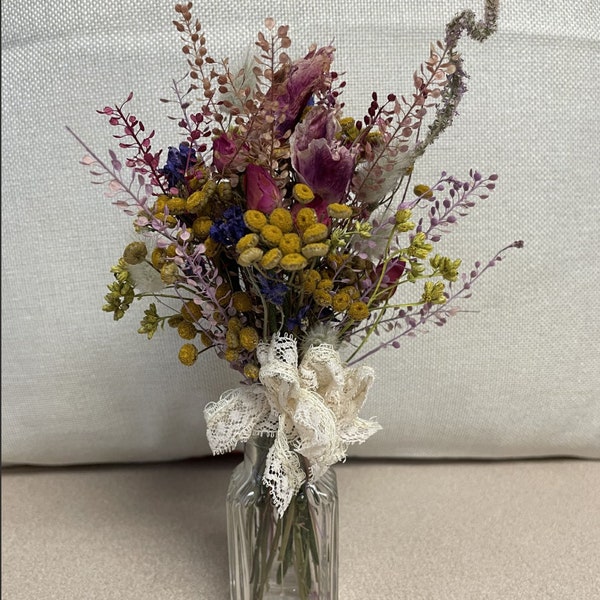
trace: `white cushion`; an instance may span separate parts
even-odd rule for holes
[[[460,314],[445,326],[379,354],[370,361],[379,375],[363,414],[376,416],[385,429],[350,453],[378,457],[496,457],[570,455],[600,458],[599,203],[598,199],[600,4],[583,0],[551,5],[541,0],[503,3],[498,33],[483,45],[463,39],[461,48],[471,80],[456,123],[428,152],[415,169],[415,180],[429,184],[443,169],[463,178],[471,167],[500,174],[498,189],[440,247],[449,255],[463,257],[465,268],[519,238],[527,243],[484,277],[463,307],[474,314]],[[3,2],[2,55],[2,447],[4,463],[56,464],[173,459],[209,453],[201,409],[238,381],[238,375],[212,355],[187,369],[176,360],[180,342],[172,330],[159,332],[151,342],[136,333],[143,306],[137,304],[119,324],[101,310],[110,268],[132,236],[130,220],[111,205],[78,162],[84,153],[63,128],[67,123],[102,154],[116,143],[107,124],[95,110],[136,93],[131,108],[149,128],[157,128],[156,147],[178,144],[176,125],[165,117],[176,109],[157,100],[169,95],[170,81],[186,72],[171,2],[122,3],[115,0],[77,5],[61,0],[33,9],[10,0]],[[311,41],[337,46],[335,70],[345,72],[347,113],[361,118],[369,104],[371,91],[411,93],[412,71],[426,58],[430,41],[443,37],[445,23],[461,8],[483,9],[481,0],[423,0],[417,3],[380,3],[364,0],[306,1],[282,0],[274,15],[278,23],[290,23],[294,55],[300,55]],[[267,14],[261,1],[195,5],[214,56],[242,56]]]

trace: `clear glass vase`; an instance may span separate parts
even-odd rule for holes
[[[267,489],[262,482],[265,460],[274,438],[255,437],[246,442],[243,462],[237,466],[232,475],[227,496],[227,521],[231,600],[270,600],[274,599],[337,600],[338,556],[338,516],[337,485],[335,473],[331,468],[317,482],[304,484],[291,502],[283,516],[279,519]]]

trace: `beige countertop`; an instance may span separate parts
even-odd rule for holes
[[[587,600],[600,599],[600,462],[566,459],[514,461],[383,461],[351,460],[336,467],[340,499],[340,600],[437,600],[528,599]],[[226,529],[224,505],[229,476],[239,457],[230,456],[173,463],[55,468],[6,468],[2,476],[2,598],[6,600],[228,600]]]

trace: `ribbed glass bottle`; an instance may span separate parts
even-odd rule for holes
[[[267,489],[262,482],[265,460],[274,438],[255,437],[246,442],[243,462],[237,466],[232,475],[227,496],[227,521],[231,600],[270,600],[279,599],[320,600],[338,600],[338,503],[336,475],[331,468],[317,482],[304,484],[282,517],[278,518]]]

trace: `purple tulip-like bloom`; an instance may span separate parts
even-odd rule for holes
[[[302,182],[309,186],[315,194],[323,199],[328,203],[337,202],[343,202],[354,172],[355,158],[353,152],[341,144],[334,138],[339,128],[335,112],[325,107],[316,107],[311,109],[305,119],[298,124],[290,140],[292,164]]]
[[[334,47],[328,46],[310,52],[305,57],[294,62],[289,67],[285,67],[279,72],[275,74],[273,89],[273,97],[277,102],[284,117],[278,128],[278,132],[282,135],[293,127],[300,117],[303,110],[308,105],[312,95],[319,90],[327,90],[330,66],[333,59]]]

